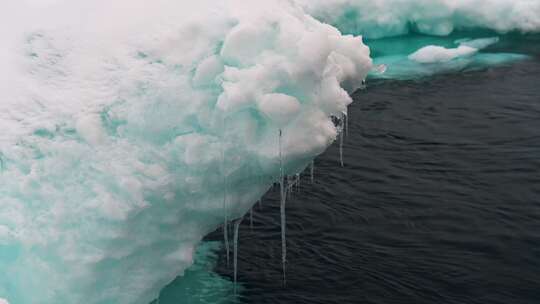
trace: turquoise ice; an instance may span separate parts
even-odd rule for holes
[[[280,180],[280,153],[285,175],[294,175],[305,168],[336,139],[341,128],[334,125],[331,117],[344,117],[352,100],[348,94],[362,87],[374,63],[387,65],[386,71],[370,77],[411,78],[523,59],[523,55],[492,51],[509,31],[538,32],[540,19],[537,1],[360,1],[257,1],[225,0],[215,1],[131,0],[107,1],[28,0],[6,2],[0,12],[4,25],[0,29],[0,201],[0,304],[108,303],[145,304],[158,297],[159,291],[193,264],[195,248],[204,236],[224,223],[245,214],[271,185]],[[453,31],[473,27],[491,29],[488,34],[452,37]],[[215,280],[220,287],[228,284]]]

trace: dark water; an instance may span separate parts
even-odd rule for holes
[[[287,202],[287,234],[288,252],[287,287],[282,286],[278,190],[271,192],[264,199],[262,209],[255,208],[253,231],[249,226],[249,217],[240,228],[239,279],[243,286],[241,303],[267,303],[482,303],[540,303],[540,57],[529,61],[483,71],[440,76],[426,80],[373,83],[364,91],[357,93],[350,111],[349,135],[344,146],[345,168],[339,167],[337,144],[316,159],[315,184],[309,182],[309,173],[303,175],[301,187]],[[232,276],[232,268],[227,268],[222,254],[216,270],[224,276]],[[221,239],[221,231],[209,238]]]

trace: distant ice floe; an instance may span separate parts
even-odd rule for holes
[[[412,1],[392,0],[334,0],[330,1],[322,0],[296,0],[312,15],[323,21],[336,26],[345,33],[361,34],[368,38],[378,38],[403,35],[413,31],[425,34],[445,36],[456,30],[476,28],[490,29],[500,33],[505,33],[513,31],[528,33],[540,31],[540,1],[532,0],[479,0],[416,0]]]
[[[372,65],[368,49],[359,37],[345,36],[333,27],[319,22],[288,1],[178,1],[168,0],[76,1],[59,0],[46,3],[35,1],[11,3],[0,14],[6,25],[1,28],[0,76],[0,187],[0,296],[15,304],[100,303],[147,304],[157,296],[158,291],[192,264],[195,247],[205,235],[224,222],[243,215],[281,175],[298,173],[335,140],[338,132],[330,117],[341,117],[352,100],[348,94],[360,87]]]
[[[382,78],[415,77],[523,58],[516,54],[489,54],[478,51],[497,41],[488,39],[461,41],[454,47],[431,45],[409,53],[375,58],[376,68],[361,37],[376,38],[401,35],[411,31],[444,36],[459,28],[482,27],[501,32],[536,32],[540,27],[540,2],[533,0],[464,1],[444,0],[399,1],[395,0],[270,0],[266,1],[216,0],[117,0],[27,0],[4,2],[0,15],[3,25],[0,29],[0,184],[0,296],[13,304],[104,303],[147,304],[157,296],[159,290],[192,264],[196,244],[225,221],[243,216],[274,182],[282,182],[284,176],[298,174],[332,143],[345,127],[334,125],[333,117],[345,121],[351,93],[362,86],[371,69]]]
[[[482,49],[498,42],[500,38],[496,37],[492,37],[490,38],[486,38],[471,40],[466,40],[458,41],[459,46],[455,48],[448,48],[432,45],[424,47],[412,54],[408,56],[409,59],[420,63],[439,63],[446,62],[461,57],[468,57],[473,55]]]
[[[457,72],[467,70],[474,70],[527,59],[527,55],[500,52],[496,53],[482,52],[480,51],[499,42],[499,37],[488,37],[490,38],[468,39],[462,39],[455,41],[456,47],[452,48],[436,45],[430,45],[422,47],[411,54],[400,54],[376,57],[373,62],[377,65],[383,64],[386,66],[385,73],[379,73],[373,70],[370,74],[370,78],[400,79],[413,79],[420,78],[442,73]]]

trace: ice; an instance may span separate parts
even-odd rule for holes
[[[234,267],[233,280],[235,284],[237,283],[238,263],[238,248],[239,228],[241,223],[243,219],[243,217],[238,218],[234,223],[234,239],[233,243],[234,249],[233,257],[234,261]],[[236,290],[236,285],[235,287],[235,292]]]
[[[253,207],[251,207],[250,210],[250,216],[249,214],[250,220],[250,229],[253,229]]]
[[[370,74],[370,78],[394,79],[416,79],[437,74],[479,69],[529,59],[526,55],[514,53],[487,53],[478,51],[496,42],[497,38],[476,39],[471,43],[464,41],[459,45],[451,46],[447,44],[422,43],[418,46],[410,37],[425,37],[417,41],[437,40],[436,37],[448,37],[461,32],[491,34],[495,33],[508,36],[535,34],[540,33],[540,1],[532,0],[507,0],[485,1],[463,0],[416,0],[412,1],[392,0],[296,0],[305,10],[318,19],[333,25],[346,34],[360,34],[367,39],[366,43],[372,48],[376,68]],[[422,51],[414,56],[414,60],[409,60],[408,56],[425,47]],[[399,43],[387,43],[392,38]],[[416,45],[416,49],[408,50]]]
[[[229,222],[245,214],[276,181],[281,190],[282,260],[285,274],[286,258],[285,177],[300,173],[340,135],[331,118],[344,114],[352,101],[350,93],[362,87],[373,62],[361,36],[383,37],[414,31],[442,36],[457,28],[482,27],[500,31],[534,32],[539,30],[539,1],[460,1],[276,0],[251,1],[233,0],[149,0],[28,0],[2,2],[0,38],[0,197],[0,297],[16,304],[105,303],[146,304],[157,297],[158,291],[193,263],[194,250],[204,236],[222,225],[227,249]],[[376,58],[389,68],[381,77],[394,78],[458,69],[472,60],[474,64],[487,65],[522,56],[481,53],[425,64],[407,58],[412,52],[393,57]],[[480,49],[488,40],[439,47]],[[338,29],[315,18],[337,25]]]
[[[472,40],[460,41],[458,48],[447,48],[440,46],[431,45],[422,48],[409,56],[409,59],[421,63],[444,63],[460,57],[468,57],[472,56],[481,50],[499,41],[499,37],[491,37],[489,38],[484,38]]]
[[[374,66],[373,70],[374,72],[379,74],[383,74],[385,73],[387,69],[387,65],[383,64],[379,64],[379,65]]]
[[[349,135],[349,119],[348,112],[346,113],[344,113],[345,125],[345,136],[348,137]]]
[[[226,258],[227,266],[229,266],[230,262],[230,252],[229,237],[229,233],[228,222],[229,220],[226,214],[227,212],[225,208],[224,212],[225,216],[224,215],[223,231],[224,241],[224,245],[226,252]]]
[[[489,38],[471,39],[466,39],[459,41],[455,42],[461,46],[466,46],[480,50],[486,48],[491,45],[498,43],[501,39],[498,37],[487,37]]]
[[[339,135],[339,151],[340,163],[341,167],[344,167],[343,155],[343,151],[344,137],[346,125],[346,115],[344,114],[343,113],[340,120]]]
[[[318,18],[335,26],[347,34],[361,34],[368,38],[378,38],[403,35],[411,32],[415,32],[432,35],[445,36],[457,29],[489,29],[502,33],[517,31],[525,33],[536,32],[540,31],[540,2],[536,0],[507,0],[485,1],[463,0],[416,0],[412,1],[392,0],[335,0],[331,1],[323,0],[297,0],[307,11]]]
[[[453,41],[446,41],[447,46],[431,44],[420,48],[414,51],[410,54],[390,54],[374,58],[375,65],[383,63],[388,67],[384,74],[374,73],[370,73],[370,78],[403,79],[412,79],[430,76],[436,74],[482,69],[486,67],[501,65],[528,59],[529,56],[520,54],[499,52],[495,53],[486,52],[485,49],[492,45],[496,45],[499,41],[499,37],[489,37],[485,38],[471,39],[466,38]],[[380,45],[374,43],[377,49],[384,47],[388,48],[397,47],[392,43],[387,42]],[[432,39],[440,42],[446,42],[442,39]],[[450,43],[453,47],[449,47]]]
[[[282,142],[283,134],[281,128],[279,131],[279,142],[278,146],[279,152],[279,166],[280,176],[279,180],[280,190],[280,212],[281,234],[282,262],[283,282],[286,285],[286,209],[285,211],[287,195],[290,183],[288,182],[289,178],[285,179],[283,164],[282,146]]]
[[[227,267],[230,263],[230,255],[229,234],[229,209],[227,199],[227,194],[228,196],[227,189],[228,189],[227,182],[227,178],[225,170],[226,165],[225,162],[225,158],[224,141],[226,140],[222,138],[220,147],[221,149],[221,173],[223,181],[222,187],[223,195],[223,235],[224,245],[226,252],[226,257]]]
[[[313,18],[289,1],[219,1],[128,0],[108,1],[57,0],[53,1],[7,1],[0,12],[2,23],[0,57],[0,129],[9,131],[0,133],[0,272],[0,297],[18,304],[41,303],[105,303],[146,304],[157,297],[158,291],[192,264],[194,248],[205,235],[222,225],[228,242],[228,222],[244,214],[280,177],[299,173],[337,138],[337,131],[330,118],[343,112],[352,100],[348,94],[360,86],[371,66],[369,51],[360,37],[342,35],[338,30]],[[280,157],[278,150],[278,130],[282,130]]]
[[[409,59],[421,63],[430,63],[447,62],[455,58],[471,56],[478,52],[478,49],[467,46],[458,46],[460,47],[450,49],[439,46],[427,46],[414,53],[409,56]]]
[[[279,93],[265,95],[260,99],[259,106],[260,112],[264,115],[278,127],[281,127],[286,125],[290,122],[297,116],[300,111],[300,103],[295,97]]]
[[[314,176],[315,164],[314,160],[312,160],[310,166],[310,178],[312,185],[314,182]]]

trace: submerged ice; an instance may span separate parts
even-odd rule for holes
[[[377,77],[398,78],[432,74],[474,64],[483,66],[524,57],[515,54],[483,53],[483,49],[496,42],[496,38],[459,40],[451,45],[424,43],[414,49],[386,55],[385,42],[372,41],[376,68],[361,37],[343,34],[328,22],[346,33],[374,38],[401,35],[410,31],[443,36],[458,28],[483,27],[502,33],[509,31],[532,32],[540,30],[539,1],[448,1],[346,0],[324,1],[259,1],[223,0],[213,1],[135,0],[107,1],[27,0],[5,4],[0,17],[8,26],[1,27],[0,66],[0,178],[0,304],[57,303],[150,303],[159,290],[193,263],[194,248],[205,234],[224,224],[227,238],[229,222],[244,215],[273,183],[281,183],[282,229],[285,234],[286,177],[295,175],[309,166],[313,183],[313,159],[339,136],[340,143],[347,131],[347,106],[353,101],[348,94],[363,86],[368,73],[373,70]],[[233,225],[233,265],[237,258],[238,225]],[[283,265],[285,274],[286,244],[283,233]],[[331,118],[341,118],[337,127]]]

